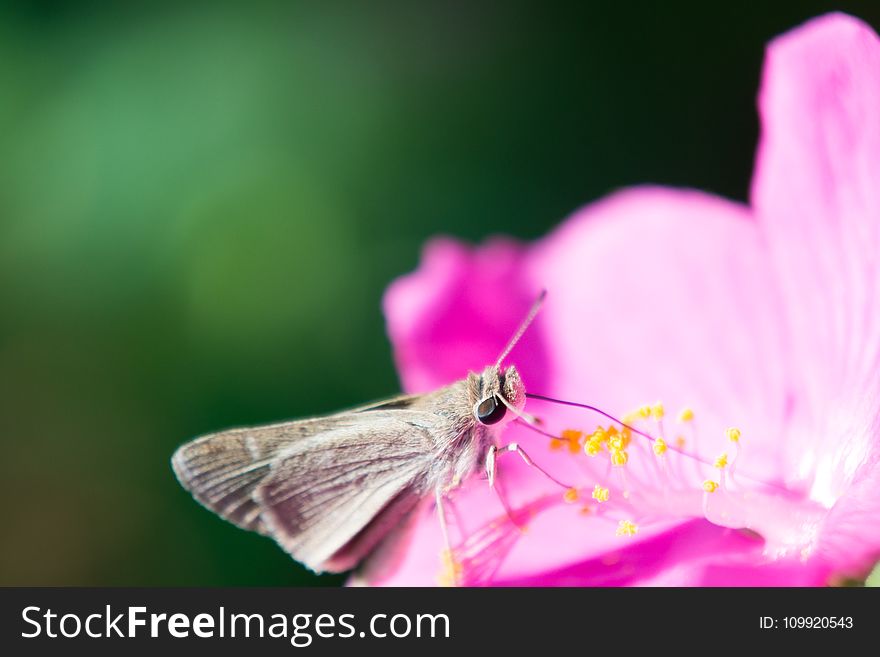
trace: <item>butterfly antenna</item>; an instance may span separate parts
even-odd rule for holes
[[[546,290],[542,290],[533,304],[527,315],[510,341],[502,353],[497,360],[495,366],[499,368],[501,364],[518,342],[538,313],[546,296]]]

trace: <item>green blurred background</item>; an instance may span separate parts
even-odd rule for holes
[[[576,10],[540,5],[388,2],[351,3],[29,2],[0,4],[0,490],[4,508],[0,544],[0,585],[243,585],[339,584],[341,578],[312,576],[267,539],[235,529],[199,507],[175,482],[168,460],[176,445],[203,432],[330,411],[395,392],[398,386],[380,310],[381,292],[393,278],[414,268],[423,241],[441,232],[476,241],[498,232],[529,240],[544,234],[575,208],[618,187],[646,181],[704,189],[745,201],[758,129],[754,108],[764,44],[772,37],[833,6],[822,2],[772,3],[750,10],[737,3],[585,4]],[[842,5],[871,23],[880,26],[880,2]]]

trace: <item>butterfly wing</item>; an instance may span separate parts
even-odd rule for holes
[[[172,467],[180,483],[203,505],[239,527],[264,534],[269,533],[260,515],[260,509],[253,495],[256,486],[269,474],[271,467],[281,452],[301,439],[331,430],[339,425],[349,425],[353,422],[350,416],[385,409],[406,408],[415,401],[416,396],[400,396],[334,415],[281,423],[259,427],[234,429],[203,436],[181,446],[172,457]]]
[[[253,496],[261,511],[262,520],[275,540],[296,559],[314,570],[342,571],[351,568],[360,561],[413,510],[424,495],[434,447],[430,427],[424,426],[425,414],[404,410],[377,410],[336,426],[333,430],[310,436],[290,445],[270,468],[270,472],[254,491]]]
[[[404,397],[326,417],[253,428],[237,429],[204,436],[180,447],[172,458],[173,468],[182,485],[202,504],[239,527],[272,536],[290,555],[315,570],[343,571],[356,565],[415,508],[425,491],[425,478],[431,464],[434,442],[424,412],[408,410],[414,398]]]
[[[293,442],[320,429],[320,425],[306,422],[292,422],[256,428],[235,429],[203,436],[178,448],[172,458],[172,467],[180,483],[204,506],[241,528],[265,534],[269,532],[260,516],[260,510],[252,495],[255,488],[266,476],[279,453]]]
[[[349,586],[371,586],[382,583],[394,574],[404,559],[408,546],[414,534],[415,526],[420,516],[420,511],[424,505],[416,502],[409,511],[403,513],[391,530],[386,533],[366,555],[357,562],[357,567],[348,581]],[[341,555],[345,555],[348,547],[333,557],[334,562]],[[429,497],[422,502],[432,499]]]

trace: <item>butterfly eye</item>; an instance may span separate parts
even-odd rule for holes
[[[484,399],[477,404],[475,408],[475,415],[479,422],[485,425],[491,425],[500,421],[505,415],[507,410],[505,405],[499,402],[494,395]]]

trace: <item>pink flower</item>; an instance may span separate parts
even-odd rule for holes
[[[646,187],[622,191],[580,210],[550,235],[529,246],[498,238],[476,249],[442,238],[428,244],[419,270],[393,283],[384,299],[389,331],[405,390],[425,392],[493,362],[541,288],[549,290],[544,310],[508,359],[521,371],[527,391],[595,405],[665,442],[653,443],[640,435],[593,434],[614,425],[595,413],[531,399],[527,407],[556,435],[569,428],[571,443],[552,440],[512,423],[503,438],[521,444],[542,467],[578,489],[567,493],[511,454],[500,461],[499,471],[515,512],[510,519],[484,480],[474,479],[452,494],[456,569],[464,584],[571,585],[821,585],[842,577],[862,577],[880,555],[880,151],[880,41],[871,29],[852,17],[832,13],[774,40],[768,47],[759,101],[762,129],[749,207],[693,191]],[[441,571],[442,542],[434,509],[426,509],[399,569],[383,584],[432,585]],[[677,417],[685,406],[693,410],[693,419]]]

